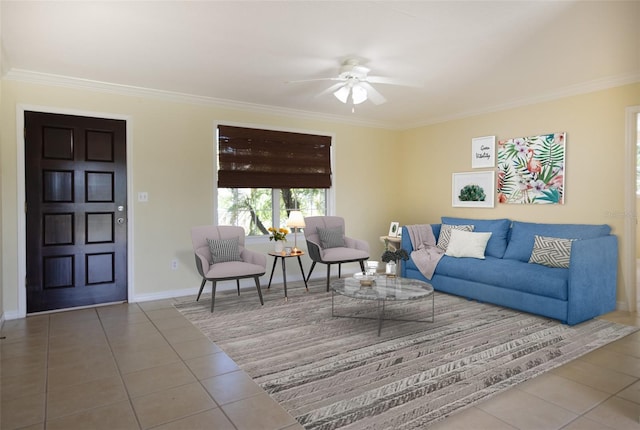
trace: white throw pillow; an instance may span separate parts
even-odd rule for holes
[[[485,257],[485,250],[487,243],[491,236],[492,232],[469,232],[461,230],[452,229],[448,246],[445,255],[453,257],[466,257],[484,259]]]

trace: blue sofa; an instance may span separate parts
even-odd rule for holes
[[[618,251],[617,237],[611,234],[609,225],[563,224],[544,224],[513,221],[507,219],[485,220],[441,217],[442,224],[432,224],[433,235],[438,239],[442,225],[474,225],[474,232],[492,232],[485,250],[485,259],[442,256],[430,281],[424,277],[411,258],[402,264],[401,273],[403,277],[419,279],[431,283],[435,290],[502,306],[559,320],[564,323],[574,325],[614,310],[616,306]],[[576,239],[572,242],[569,268],[549,267],[528,262],[532,252],[535,235],[557,238]],[[401,247],[411,253],[413,249],[406,225],[402,233]]]

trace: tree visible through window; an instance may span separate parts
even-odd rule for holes
[[[305,216],[326,215],[328,196],[331,187],[330,137],[228,126],[220,125],[218,131],[218,161],[217,218],[219,224],[243,226],[249,236],[269,235],[269,227],[285,227],[290,210],[299,209]]]

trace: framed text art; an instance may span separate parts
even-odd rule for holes
[[[499,203],[527,204],[564,204],[565,189],[564,180],[565,174],[566,134],[565,132],[510,139],[498,142],[498,169],[497,192]]]
[[[495,136],[485,136],[485,137],[472,138],[472,168],[490,168],[495,167]]]
[[[494,171],[486,171],[482,172],[453,173],[452,184],[452,207],[469,207],[490,208],[494,207],[494,177],[495,179]]]

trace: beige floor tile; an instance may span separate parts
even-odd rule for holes
[[[478,408],[471,407],[453,415],[444,420],[429,426],[429,430],[468,430],[472,429],[477,430],[517,430],[516,428],[506,423]]]
[[[149,335],[158,334],[156,328],[150,320],[140,321],[140,322],[118,325],[109,325],[104,327],[108,339],[111,344],[124,343],[128,342],[132,340],[137,340]]]
[[[488,400],[478,405],[478,408],[515,427],[522,430],[558,429],[574,420],[578,415],[544,400],[532,395],[516,389],[511,389]]]
[[[206,338],[202,332],[193,326],[186,326],[167,330],[163,330],[162,334],[167,340],[171,344],[173,344],[196,339]]]
[[[32,373],[47,367],[47,356],[43,354],[33,354],[35,355],[7,358],[3,359],[1,363],[1,373],[23,375]]]
[[[201,383],[211,395],[218,405],[222,405],[260,394],[264,394],[264,390],[248,375],[243,371],[240,370],[202,380]]]
[[[614,351],[623,354],[632,356],[640,359],[640,341],[635,338],[623,338],[604,347],[602,349]]]
[[[172,345],[174,349],[183,360],[200,357],[206,355],[222,352],[221,349],[207,338],[200,338],[184,342],[176,343]]]
[[[100,307],[96,309],[99,317],[101,320],[113,318],[117,318],[132,314],[143,314],[142,309],[135,303],[124,303],[120,304]]]
[[[104,378],[118,376],[118,370],[115,362],[112,356],[101,356],[99,357],[89,357],[83,362],[49,368],[47,381],[48,385],[48,389],[56,389],[71,385],[79,384]]]
[[[34,396],[38,394],[44,394],[46,391],[46,386],[47,376],[46,369],[43,368],[32,373],[20,375],[16,374],[10,374],[6,372],[1,372],[2,376],[0,380],[0,388],[3,401],[17,398],[25,396]]]
[[[586,418],[581,416],[562,429],[565,430],[612,430],[613,428],[603,424]]]
[[[80,334],[97,335],[105,337],[101,323],[98,319],[86,321],[61,324],[51,324],[49,334],[50,338],[65,337],[72,336]]]
[[[142,302],[137,303],[140,308],[146,312],[148,311],[165,308],[174,308],[173,304],[176,302],[172,299],[165,299],[161,300],[158,300]]]
[[[179,355],[168,345],[164,345],[159,347],[129,350],[128,351],[114,350],[115,358],[121,373],[125,374],[155,367],[180,361]]]
[[[585,417],[589,419],[615,429],[640,429],[640,405],[618,397],[613,397],[608,400],[585,415]]]
[[[623,390],[617,394],[617,396],[636,403],[640,404],[640,381],[639,381]]]
[[[8,429],[16,429],[44,422],[45,416],[45,393],[26,396],[8,400],[3,395],[1,406],[2,416],[1,425],[3,430]]]
[[[239,368],[233,360],[227,356],[224,352],[217,353],[187,360],[184,361],[198,379],[201,380],[226,373],[239,370]]]
[[[152,321],[156,321],[169,318],[175,318],[181,316],[180,312],[173,306],[169,308],[163,308],[145,311],[148,318]]]
[[[215,408],[216,406],[212,399],[198,382],[189,384],[140,397],[132,399],[136,414],[143,428],[148,428],[169,422],[211,409]]]
[[[285,411],[267,394],[261,394],[255,396],[225,405],[221,406],[223,410],[239,430],[270,430],[277,429],[296,424],[295,419]],[[251,410],[251,414],[246,412]]]
[[[48,365],[51,368],[55,368],[67,365],[80,364],[88,359],[92,357],[111,357],[113,353],[106,342],[104,344],[86,345],[77,345],[64,348],[55,349],[49,354]]]
[[[129,353],[148,349],[165,348],[171,347],[164,337],[156,330],[145,335],[134,335],[124,338],[119,338],[111,342],[111,347],[114,355]]]
[[[49,344],[49,352],[61,352],[80,347],[91,347],[108,346],[107,337],[102,333],[76,333],[72,335],[64,337],[49,338],[48,342]]]
[[[162,332],[178,328],[187,327],[194,327],[191,323],[182,316],[180,316],[161,319],[156,320],[152,321],[159,331]]]
[[[40,357],[46,360],[48,352],[47,339],[45,338],[39,342],[19,341],[4,344],[5,340],[0,343],[0,364],[6,360],[14,358],[31,357]]]
[[[636,377],[615,371],[578,359],[570,362],[556,369],[552,370],[553,373],[599,390],[612,394],[617,392],[629,386],[638,380]]]
[[[139,426],[132,408],[128,401],[125,401],[88,410],[75,414],[46,421],[46,430],[73,430],[77,429],[106,430],[139,430]]]
[[[186,365],[182,362],[178,362],[160,366],[123,375],[124,382],[131,397],[137,397],[165,389],[187,384],[197,381]]]
[[[154,428],[153,430],[209,430],[213,429],[218,430],[234,430],[236,429],[220,409],[216,408],[181,419]]]
[[[119,376],[104,378],[89,382],[50,390],[47,394],[47,418],[48,420],[80,412],[89,409],[123,401],[128,399],[124,384]]]
[[[43,422],[36,424],[25,427],[22,427],[18,430],[44,430],[45,428],[45,423]]]
[[[624,354],[608,349],[599,349],[581,357],[581,360],[606,368],[640,378],[640,358],[635,357]]]
[[[78,324],[78,328],[93,321],[99,321],[97,311],[93,308],[88,308],[86,309],[74,310],[58,312],[50,314],[50,322],[51,326],[58,325],[74,325]]]
[[[131,312],[120,314],[108,314],[100,317],[101,323],[103,327],[107,330],[112,327],[138,323],[144,322],[148,322],[149,320],[145,313],[140,310],[137,312]]]
[[[551,373],[547,373],[524,383],[517,387],[522,390],[577,414],[582,414],[610,397],[610,394],[590,387]]]

